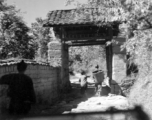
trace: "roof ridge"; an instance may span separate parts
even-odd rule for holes
[[[63,9],[51,10],[48,12],[59,11],[67,11],[74,10],[78,10],[76,9],[78,8],[74,8],[70,9]],[[97,8],[82,8],[83,9],[99,9]],[[80,9],[80,8],[78,9],[79,11]]]
[[[43,26],[48,27],[48,26],[51,27],[56,26],[73,25],[88,25],[92,24],[92,26],[95,22],[99,22],[99,21],[103,24],[104,24],[115,21],[117,20],[109,19],[107,20],[109,21],[106,21],[104,16],[99,18],[101,19],[100,20],[96,19],[92,19],[95,18],[96,18],[96,14],[93,13],[96,13],[98,10],[98,8],[84,8],[80,9],[74,8],[76,9],[69,9],[59,10],[55,10],[49,11],[49,13],[47,15],[47,19]],[[82,11],[82,15],[81,13],[80,16],[75,13],[80,12]],[[89,16],[87,15],[90,14]],[[83,14],[84,12],[84,16]],[[81,18],[82,16],[82,20]]]
[[[75,8],[71,9],[63,9],[51,10],[48,12],[59,11],[65,11],[76,10],[76,8],[74,9]]]

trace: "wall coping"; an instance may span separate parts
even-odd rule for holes
[[[18,63],[22,60],[26,61],[25,62],[25,63],[35,65],[39,65],[52,66],[47,62],[39,61],[27,59],[8,59],[4,60],[0,60],[0,66],[12,65],[16,65]]]

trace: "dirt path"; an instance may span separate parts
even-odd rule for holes
[[[48,106],[42,105],[35,105],[35,109],[33,105],[33,108],[30,113],[32,115],[37,114],[41,115],[39,114],[58,114],[67,113],[71,111],[72,109],[77,107],[77,105],[85,101],[94,96],[94,87],[90,86],[91,87],[88,87],[86,94],[87,95],[81,95],[80,92],[80,88],[78,84],[72,84],[73,88],[72,86],[72,92],[66,96],[66,99],[64,99],[61,101],[60,101],[54,105],[49,106],[47,105]]]
[[[51,115],[58,114],[77,112],[83,112],[91,110],[97,110],[102,111],[100,110],[106,111],[109,107],[113,107],[113,106],[117,109],[124,110],[122,109],[126,109],[130,106],[128,106],[128,102],[127,98],[117,95],[119,96],[114,95],[110,96],[106,96],[100,97],[95,96],[94,89],[94,85],[90,86],[89,85],[85,95],[81,95],[80,92],[80,86],[78,80],[79,79],[72,79],[71,83],[72,87],[72,90],[70,94],[66,95],[65,99],[62,100],[55,104],[56,105],[47,106],[41,105],[43,106],[36,106],[37,108],[32,110],[30,114],[36,114],[34,115],[41,114],[47,114]]]

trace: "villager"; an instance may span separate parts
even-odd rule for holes
[[[101,91],[102,87],[101,85],[104,79],[104,72],[101,70],[99,70],[99,66],[98,65],[95,67],[95,71],[93,71],[93,77],[95,84],[95,94],[99,95]]]
[[[81,89],[81,93],[82,95],[86,94],[86,89],[87,91],[88,84],[87,80],[88,76],[87,76],[85,71],[82,71],[81,74],[81,76],[79,80]]]
[[[10,97],[9,112],[11,114],[26,114],[30,111],[31,107],[31,104],[36,102],[35,93],[34,91],[32,79],[28,76],[23,73],[26,71],[27,65],[23,60],[21,62],[17,64],[17,67],[18,73],[9,74],[5,75],[0,78],[0,84],[5,84],[9,85],[9,89],[8,96]]]

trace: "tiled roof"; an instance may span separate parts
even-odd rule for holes
[[[98,12],[97,9],[84,9],[80,11],[80,10],[75,9],[72,9],[68,10],[59,10],[51,11],[48,13],[48,17],[44,25],[45,26],[54,26],[58,25],[56,26],[63,25],[80,25],[93,24],[94,22],[98,22],[97,21],[95,18],[96,13]],[[105,18],[101,16],[100,18],[100,22],[104,22],[105,20]],[[80,13],[82,14],[79,14]]]

